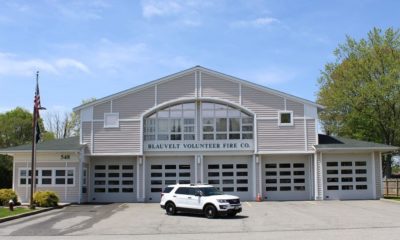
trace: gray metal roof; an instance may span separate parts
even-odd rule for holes
[[[80,150],[82,146],[80,145],[79,140],[79,136],[75,136],[77,137],[73,137],[62,139],[58,139],[40,142],[37,145],[37,151],[60,151],[75,152]],[[0,153],[5,153],[24,152],[28,152],[32,150],[32,145],[30,144],[25,144],[27,145],[23,145],[1,149],[0,148]]]
[[[367,150],[373,150],[394,151],[399,149],[399,147],[383,144],[371,142],[357,140],[346,138],[320,134],[318,135],[319,139],[319,144],[314,146],[317,150],[321,151],[326,150],[333,150],[337,149],[338,150],[342,149]]]

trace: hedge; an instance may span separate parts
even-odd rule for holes
[[[8,206],[10,200],[13,200],[14,204],[16,204],[18,199],[17,194],[11,189],[0,189],[0,205],[4,206]]]
[[[58,206],[59,201],[59,197],[58,196],[55,192],[51,191],[39,191],[34,193],[34,201],[37,206],[42,207],[53,207]]]

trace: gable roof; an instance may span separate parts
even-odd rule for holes
[[[319,144],[314,146],[316,150],[320,151],[337,150],[369,150],[390,151],[394,151],[399,149],[399,147],[383,144],[371,142],[363,141],[352,139],[340,137],[330,136],[322,134],[318,134]]]
[[[243,84],[250,87],[255,88],[264,92],[276,95],[299,102],[315,106],[320,109],[324,109],[325,107],[309,100],[305,99],[263,86],[252,82],[235,77],[222,73],[203,67],[198,65],[188,69],[157,79],[117,93],[107,96],[89,103],[83,104],[74,108],[73,111],[78,111],[87,107],[97,105],[115,98],[118,98],[152,86],[157,84],[171,80],[183,75],[186,75],[193,72],[197,71],[201,71],[205,73],[219,77],[227,80]]]
[[[55,151],[66,152],[77,152],[81,150],[82,145],[80,145],[79,140],[79,136],[75,136],[77,137],[72,137],[63,139],[59,139],[51,140],[40,142],[36,145],[36,148],[38,152],[51,152]],[[0,150],[0,154],[5,153],[27,152],[31,152],[32,150],[32,145],[30,144],[27,144],[23,145],[12,147],[1,149]]]

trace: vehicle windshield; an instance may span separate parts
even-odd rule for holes
[[[213,187],[203,187],[198,189],[202,192],[203,197],[204,196],[210,196],[217,195],[221,195],[225,194],[223,192],[218,190],[217,188]]]

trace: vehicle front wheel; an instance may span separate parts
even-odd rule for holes
[[[167,203],[165,207],[167,215],[175,215],[176,213],[176,208],[174,204],[170,202],[168,203]]]
[[[211,219],[216,217],[217,216],[217,212],[216,208],[212,205],[207,205],[204,210],[204,214],[207,218]]]

